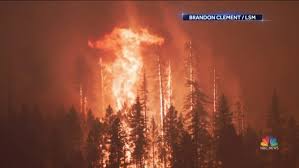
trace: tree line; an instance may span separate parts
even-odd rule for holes
[[[209,122],[205,108],[206,98],[195,82],[194,90],[187,98],[193,97],[192,105],[189,100],[185,105],[186,113],[178,112],[173,105],[167,110],[162,129],[154,117],[145,117],[143,100],[138,97],[132,107],[125,107],[119,111],[114,111],[110,105],[106,109],[105,116],[101,118],[95,117],[91,109],[86,114],[79,112],[72,106],[68,111],[62,107],[52,114],[45,113],[36,106],[30,108],[24,104],[18,113],[8,108],[10,116],[1,120],[1,136],[0,140],[2,148],[1,167],[70,167],[107,168],[134,167],[141,168],[145,167],[162,168],[260,168],[280,168],[284,167],[291,168],[298,168],[298,154],[299,132],[298,125],[293,117],[287,119],[280,109],[277,93],[273,93],[271,106],[267,114],[266,129],[256,130],[249,127],[242,133],[238,133],[232,121],[232,113],[227,99],[224,94],[218,98],[218,104],[212,130],[208,128]],[[277,137],[279,144],[279,150],[264,151],[259,148],[264,135],[271,135]]]

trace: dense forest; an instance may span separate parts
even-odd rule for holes
[[[236,126],[232,121],[232,114],[227,97],[223,95],[219,97],[212,132],[208,127],[205,106],[205,97],[194,81],[194,91],[187,98],[193,98],[193,104],[186,103],[186,109],[193,107],[185,113],[179,112],[172,105],[168,110],[162,124],[164,129],[152,116],[145,116],[145,103],[144,99],[137,97],[134,104],[119,111],[114,111],[111,106],[107,106],[104,118],[96,118],[90,109],[86,114],[77,111],[74,107],[66,109],[62,106],[51,113],[45,113],[43,109],[37,106],[22,105],[19,111],[10,107],[7,112],[9,117],[1,119],[1,167],[76,167],[105,167],[109,168],[130,167],[139,167],[206,168],[267,168],[294,168],[298,167],[298,156],[299,131],[298,126],[294,118],[288,118],[279,108],[278,95],[274,92],[268,114],[265,130],[255,130],[248,127],[243,131],[237,131]],[[273,135],[278,139],[279,150],[264,151],[260,149],[260,143],[264,135]]]
[[[247,2],[186,1],[182,2],[162,1],[118,1],[84,2],[80,1],[60,2],[30,2],[6,1],[0,3],[0,55],[1,92],[0,103],[0,168],[299,168],[299,74],[298,40],[299,36],[299,2]],[[184,21],[183,15],[196,14],[256,14],[264,16],[262,21]]]
[[[298,168],[299,132],[299,127],[295,118],[289,115],[282,110],[278,94],[275,89],[269,104],[267,115],[263,129],[254,128],[244,121],[245,117],[239,101],[235,110],[229,97],[220,91],[216,92],[216,74],[214,68],[214,94],[213,101],[205,93],[198,81],[198,56],[192,52],[191,42],[185,46],[190,50],[186,62],[186,87],[188,91],[182,111],[178,111],[171,99],[172,94],[171,77],[171,67],[169,62],[168,73],[158,57],[155,75],[159,84],[160,111],[154,111],[153,105],[149,103],[147,79],[145,71],[142,75],[141,83],[136,94],[134,104],[126,103],[118,110],[112,105],[108,105],[105,110],[94,112],[87,107],[86,97],[83,98],[81,82],[85,80],[80,79],[80,108],[61,106],[53,111],[37,104],[12,105],[12,97],[8,93],[8,104],[6,110],[3,110],[0,125],[1,136],[0,141],[2,154],[0,163],[0,167],[57,168],[61,167],[66,168],[143,168],[147,167],[158,168]],[[126,79],[127,81],[133,73],[130,70]],[[116,99],[109,103],[115,104]],[[214,110],[210,109],[212,103]],[[105,114],[99,116],[95,113]],[[81,60],[79,65],[83,65]]]

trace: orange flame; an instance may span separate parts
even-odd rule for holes
[[[111,72],[112,80],[112,91],[114,98],[116,101],[116,108],[121,109],[124,103],[132,104],[136,98],[136,89],[139,78],[143,64],[141,53],[141,43],[150,44],[163,45],[164,39],[158,36],[150,34],[147,29],[142,29],[135,31],[129,28],[116,28],[109,34],[104,36],[104,38],[93,43],[89,41],[88,43],[89,47],[93,48],[97,48],[112,51],[116,57],[116,60],[112,64],[107,66],[109,72]]]

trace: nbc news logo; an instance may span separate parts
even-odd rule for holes
[[[276,150],[280,149],[278,147],[278,143],[277,138],[276,138],[272,136],[264,136],[266,137],[262,138],[262,140],[260,144],[260,149],[263,150]]]

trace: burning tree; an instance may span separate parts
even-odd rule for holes
[[[143,78],[140,90],[141,95],[140,102],[142,106],[144,112],[144,116],[145,124],[147,123],[148,107],[148,84],[146,72],[145,73],[145,69],[144,67]],[[144,126],[147,128],[147,125]]]
[[[157,71],[158,75],[157,78],[158,76],[159,92],[159,98],[160,106],[159,107],[160,111],[160,119],[162,131],[162,137],[163,135],[163,126],[164,128],[163,124],[165,113],[165,107],[164,109],[165,105],[164,86],[164,72],[162,66],[163,66],[161,62],[161,57],[159,53],[158,55],[157,64],[158,66]]]
[[[207,129],[207,113],[205,110],[204,105],[208,102],[207,97],[201,90],[198,85],[196,81],[193,81],[195,82],[189,84],[193,86],[192,88],[193,88],[192,92],[188,95],[186,100],[185,107],[187,113],[186,115],[189,122],[188,127],[189,132],[191,133],[192,141],[194,147],[193,150],[194,166],[197,167],[201,167],[205,165],[208,159],[207,157],[208,153],[208,149],[207,147],[209,143],[210,139],[210,136]],[[190,99],[192,98],[192,105],[190,100]]]
[[[156,168],[158,164],[157,158],[158,154],[157,156],[158,149],[158,145],[156,145],[158,142],[158,136],[156,135],[159,135],[158,125],[156,123],[154,117],[152,117],[151,122],[150,133],[151,149],[152,168]]]
[[[125,103],[132,105],[135,101],[138,82],[140,81],[141,71],[143,66],[143,62],[141,52],[141,44],[157,45],[161,45],[165,40],[161,37],[150,34],[147,29],[142,29],[136,30],[124,28],[116,28],[109,34],[105,35],[103,39],[93,42],[88,43],[90,47],[95,48],[112,51],[116,58],[112,64],[106,66],[107,71],[109,72],[112,79],[111,88],[114,100],[116,101],[115,106],[119,111]]]
[[[208,146],[210,142],[210,136],[208,132],[208,128],[207,117],[208,117],[207,112],[205,109],[205,104],[209,103],[208,98],[203,92],[199,85],[199,75],[198,77],[199,71],[199,57],[195,54],[195,50],[193,45],[191,41],[186,43],[187,56],[186,60],[186,64],[187,78],[186,85],[189,89],[189,92],[185,100],[184,108],[186,112],[186,117],[189,122],[188,129],[191,135],[193,147],[193,152],[192,150],[194,165],[196,167],[203,167],[207,164],[208,160]]]
[[[235,105],[236,107],[236,108],[233,115],[233,119],[238,135],[244,135],[246,129],[245,116],[245,110],[244,105],[242,105],[240,101],[237,101]]]
[[[163,164],[163,168],[167,166],[167,154],[165,140],[165,128],[164,124],[168,109],[171,107],[172,103],[172,76],[170,60],[168,63],[168,68],[165,64],[162,59],[160,54],[159,54],[157,50],[157,59],[155,71],[157,75],[155,75],[155,78],[158,84],[159,97],[159,101],[160,121],[160,129],[161,127],[159,143],[160,147],[160,153]]]

